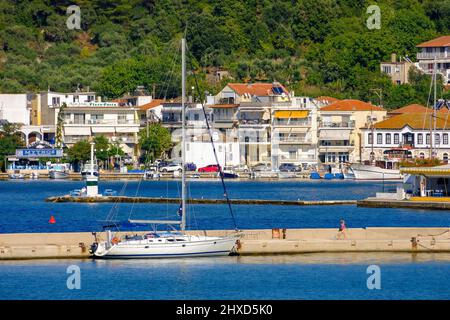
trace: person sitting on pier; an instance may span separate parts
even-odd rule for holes
[[[343,237],[344,241],[346,238],[346,227],[345,220],[341,219],[340,222],[339,231],[338,229],[337,239],[339,240]]]

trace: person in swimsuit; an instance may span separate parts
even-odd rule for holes
[[[342,235],[344,240],[345,238],[346,240],[346,227],[345,220],[341,219],[340,222],[340,224],[338,232],[337,239],[341,239]]]

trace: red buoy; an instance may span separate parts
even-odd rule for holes
[[[49,220],[49,223],[52,224],[56,223],[56,220],[53,215],[52,215]]]

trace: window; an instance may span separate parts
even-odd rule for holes
[[[448,161],[448,154],[446,153],[443,154],[443,159],[444,163],[446,163],[447,165]]]
[[[383,72],[389,74],[391,73],[391,66],[383,66]]]
[[[417,137],[418,144],[423,144],[423,134],[421,133],[419,133]]]
[[[104,118],[103,114],[91,114],[91,123],[93,124],[102,123]]]
[[[400,134],[396,133],[394,135],[394,144],[399,144],[399,135]]]
[[[443,143],[444,145],[448,145],[448,135],[449,134],[445,133],[443,135]]]
[[[430,143],[430,134],[426,134],[426,144],[429,145]]]
[[[373,144],[373,137],[372,133],[368,133],[368,144]]]
[[[377,135],[377,144],[382,144],[383,142],[382,135],[383,134],[379,133]]]
[[[435,136],[435,144],[438,145],[440,144],[440,134],[436,133]]]
[[[199,114],[194,114],[194,120],[197,121],[199,120]]]
[[[420,160],[421,159],[425,159],[423,158],[425,157],[423,152],[422,151],[419,155]]]
[[[123,124],[127,123],[127,115],[123,114],[119,114],[117,120],[118,118],[118,124]]]
[[[391,135],[392,134],[388,133],[386,135],[386,144],[391,144]]]

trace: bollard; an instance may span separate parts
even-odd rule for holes
[[[272,231],[272,239],[280,239],[280,229],[278,228],[273,228]]]

